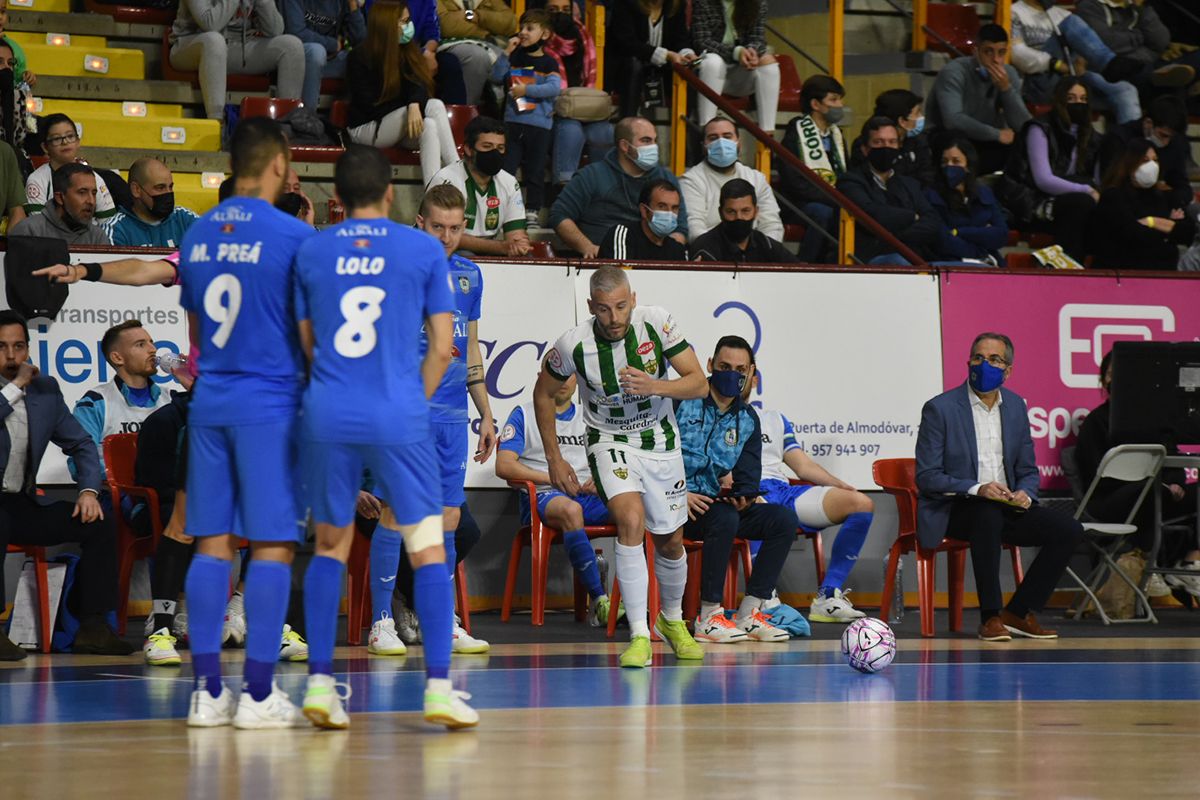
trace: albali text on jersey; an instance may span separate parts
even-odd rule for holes
[[[745,495],[759,490],[761,478],[761,431],[758,417],[754,409],[739,398],[723,413],[709,396],[681,402],[676,410],[679,425],[688,490],[713,497],[720,493],[720,477],[732,472],[732,493],[738,495]]]
[[[542,437],[537,425],[533,403],[514,408],[501,430],[498,448],[516,453],[521,463],[532,469],[548,473],[548,462]],[[591,476],[585,445],[586,437],[586,427],[576,405],[572,404],[565,412],[556,415],[556,433],[561,455],[573,469],[581,485],[589,481]],[[547,484],[538,484],[537,493],[548,491],[554,488]]]
[[[467,362],[469,334],[469,323],[480,319],[483,288],[482,272],[474,262],[457,255],[452,255],[449,260],[449,269],[451,289],[454,296],[454,312],[452,358],[441,382],[429,402],[431,421],[442,423],[464,423],[468,421]],[[420,326],[420,355],[424,355],[429,344],[424,326]]]
[[[576,373],[589,446],[601,443],[623,444],[650,454],[673,454],[680,448],[673,404],[669,398],[626,394],[621,387],[617,376],[627,366],[642,370],[654,378],[665,379],[669,360],[689,347],[678,324],[665,309],[655,306],[638,306],[633,309],[627,332],[622,340],[612,341],[597,333],[594,316],[563,334],[546,356],[546,368],[561,381]]]

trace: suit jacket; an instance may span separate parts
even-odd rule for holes
[[[896,173],[888,180],[886,190],[878,185],[867,163],[851,168],[838,180],[837,188],[902,242],[919,254],[927,258],[936,255],[936,246],[942,234],[943,226],[939,217],[925,196],[918,181]],[[862,225],[856,224],[856,254],[865,261],[895,250],[877,238]]]
[[[96,446],[87,432],[72,415],[64,400],[57,382],[48,376],[38,374],[26,388],[24,401],[27,411],[30,458],[27,464],[27,482],[33,490],[40,465],[48,444],[52,442],[74,461],[77,471],[76,481],[80,490],[90,489],[99,493],[103,480]],[[13,409],[6,399],[0,394],[0,476],[7,467],[11,443],[5,421]],[[50,502],[36,497],[43,504]]]
[[[945,536],[954,499],[950,494],[965,494],[978,483],[978,457],[974,421],[968,395],[969,387],[964,383],[928,401],[923,408],[916,446],[916,481],[920,496],[917,512],[917,536],[921,545],[928,548],[937,547]],[[1008,487],[1014,491],[1023,489],[1032,500],[1037,501],[1039,479],[1025,401],[1014,392],[1001,387],[1001,418],[1004,468]]]
[[[749,31],[735,31],[733,45],[724,45],[725,27],[725,12],[722,0],[700,0],[693,3],[693,11],[691,31],[696,50],[701,53],[710,52],[718,54],[728,63],[735,62],[734,51],[738,46],[754,48],[761,56],[766,52],[765,23],[768,12],[767,0],[759,0],[758,13]]]

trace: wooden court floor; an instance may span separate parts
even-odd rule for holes
[[[897,662],[881,675],[861,676],[844,665],[833,640],[711,648],[702,666],[679,666],[660,649],[648,671],[621,671],[614,666],[618,644],[497,645],[487,657],[455,657],[454,676],[482,711],[482,725],[474,732],[450,733],[423,725],[417,712],[423,673],[419,647],[403,660],[368,657],[364,648],[340,648],[335,669],[353,688],[350,732],[187,730],[182,719],[190,686],[189,669],[153,669],[131,660],[40,655],[0,670],[0,798],[352,798],[356,797],[507,798],[856,798],[1163,798],[1200,796],[1195,768],[1200,752],[1200,641],[1190,638],[1125,637],[988,645],[964,638],[901,642]],[[297,698],[304,682],[304,665],[281,665],[279,683]],[[240,653],[227,655],[231,683],[240,666]]]

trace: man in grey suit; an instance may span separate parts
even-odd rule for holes
[[[917,536],[922,547],[935,548],[947,537],[969,542],[980,607],[979,638],[985,641],[1009,641],[1012,635],[1041,639],[1056,638],[1057,632],[1041,628],[1034,615],[1048,600],[1084,533],[1081,524],[1068,515],[1037,504],[1039,477],[1024,399],[1001,385],[1011,374],[1014,354],[1011,340],[1002,333],[980,333],[972,343],[967,382],[925,403],[916,445],[916,481],[919,492]],[[1003,543],[1042,548],[1009,603],[1003,609],[999,570]]]
[[[76,581],[75,608],[81,621],[72,649],[74,653],[129,655],[134,649],[115,635],[104,619],[116,606],[117,567],[115,533],[109,521],[105,520],[98,499],[102,478],[96,447],[89,435],[72,416],[54,379],[41,375],[29,361],[29,339],[26,321],[13,310],[0,311],[0,555],[8,544],[48,546],[77,542],[83,550]],[[45,450],[51,441],[75,460],[79,493],[75,502],[51,501],[36,495],[36,478]],[[0,632],[0,660],[21,660],[26,654]],[[0,598],[4,597],[3,574],[0,570]]]

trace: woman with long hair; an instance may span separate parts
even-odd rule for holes
[[[399,145],[419,148],[423,183],[427,184],[441,167],[457,160],[458,156],[445,106],[433,96],[434,84],[428,61],[423,55],[421,47],[413,41],[414,28],[406,2],[402,0],[377,0],[369,10],[365,45],[352,50],[348,72],[351,96],[347,131],[354,142],[384,148]]]
[[[699,77],[717,92],[737,97],[755,96],[759,126],[770,135],[774,135],[780,89],[780,69],[765,40],[765,25],[767,14],[767,0],[697,0],[693,6],[692,33],[695,49],[702,54],[699,64]],[[702,96],[698,100],[698,121],[702,126],[716,115],[716,105]]]
[[[1095,255],[1094,268],[1176,270],[1180,256],[1179,245],[1191,245],[1196,229],[1195,220],[1180,208],[1174,208],[1169,187],[1160,182],[1157,149],[1146,139],[1134,139],[1127,144],[1120,158],[1113,163],[1105,177],[1103,193],[1092,220],[1091,232]]]
[[[932,187],[925,189],[926,196],[944,223],[945,229],[938,247],[939,254],[948,258],[982,260],[1003,267],[1004,260],[999,250],[1007,243],[1009,229],[1004,211],[991,190],[976,180],[978,157],[974,147],[966,137],[956,134],[938,140],[935,157],[939,165]]]
[[[605,85],[620,96],[620,114],[621,118],[643,114],[642,108],[647,105],[665,104],[671,88],[669,65],[676,63],[689,64],[696,58],[687,27],[685,3],[680,0],[610,0],[608,7]]]

